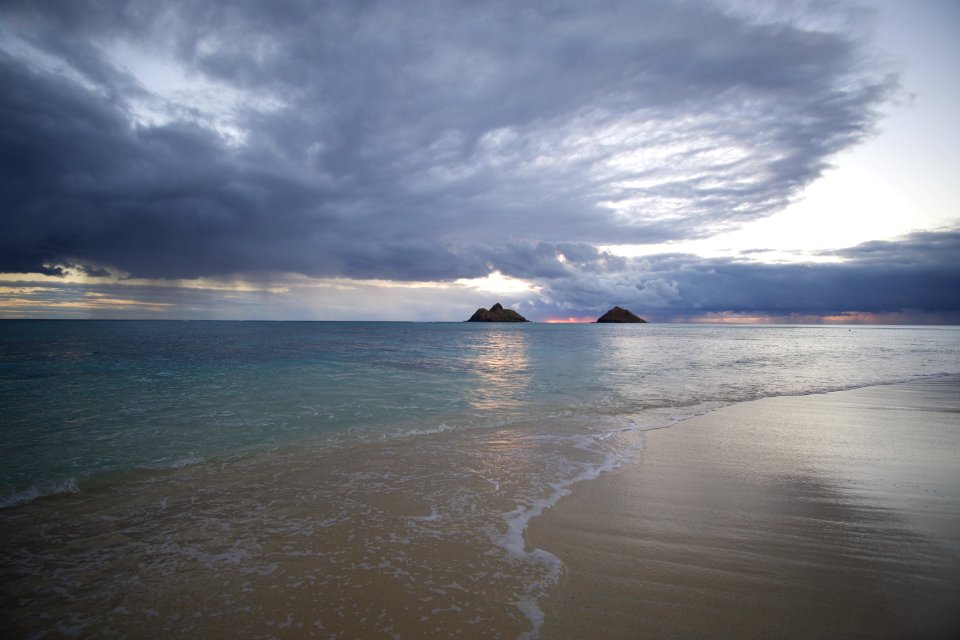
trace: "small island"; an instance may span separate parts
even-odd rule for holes
[[[530,322],[514,310],[508,309],[504,309],[500,303],[497,303],[488,310],[484,308],[479,309],[466,321],[471,322]]]
[[[595,321],[598,323],[646,323],[647,321],[634,314],[630,311],[619,306],[615,306]]]

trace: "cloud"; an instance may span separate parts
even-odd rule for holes
[[[887,265],[892,266],[901,265],[913,268],[922,268],[926,266],[944,266],[955,262],[960,254],[960,231],[953,230],[915,232],[895,241],[869,241],[853,247],[829,252],[822,252],[822,255],[831,255],[855,262],[874,265]]]
[[[539,280],[543,299],[561,309],[598,311],[616,303],[663,318],[734,312],[786,315],[826,316],[851,312],[880,313],[910,311],[933,313],[960,312],[960,265],[955,258],[960,254],[960,230],[918,232],[893,241],[866,243],[834,252],[844,261],[800,264],[768,264],[724,258],[705,259],[694,255],[668,254],[617,260],[598,251],[595,258],[582,267],[567,267],[565,274]]]
[[[880,66],[839,10],[818,14],[817,4],[795,3],[787,20],[743,4],[727,9],[717,2],[607,1],[596,3],[467,3],[157,2],[5,3],[0,12],[0,178],[0,272],[51,272],[66,264],[148,278],[185,278],[287,273],[311,276],[447,282],[484,276],[492,270],[565,284],[563,304],[576,307],[604,295],[639,295],[638,301],[683,301],[668,259],[647,268],[596,253],[595,245],[702,237],[777,212],[823,172],[834,156],[872,134],[879,110],[896,90],[896,77]],[[742,265],[683,266],[689,287],[706,268],[763,279]],[[562,274],[577,266],[579,276],[565,281]]]
[[[131,317],[458,321],[466,318],[478,307],[500,302],[535,320],[574,317],[596,317],[616,303],[650,320],[839,322],[958,323],[960,319],[960,230],[913,233],[894,242],[872,242],[837,251],[843,261],[800,264],[769,264],[725,258],[706,259],[688,254],[664,254],[635,258],[616,256],[585,244],[554,244],[516,245],[485,256],[499,276],[451,283],[312,278],[288,275],[278,279],[161,281],[111,278],[69,265],[45,276],[4,276],[0,282],[0,315],[59,317]]]

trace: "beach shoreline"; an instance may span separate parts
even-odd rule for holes
[[[950,637],[960,626],[954,603],[960,601],[960,388],[960,377],[951,376],[800,397],[776,397],[732,405],[650,433],[636,461],[574,489],[526,529],[527,544],[558,556],[564,564],[564,575],[541,603],[546,619],[541,631],[542,638],[729,637]]]
[[[688,332],[668,344],[613,333],[578,353],[597,357],[557,380],[558,364],[570,359],[566,334],[530,334],[545,344],[494,340],[498,334],[472,336],[471,348],[454,360],[478,369],[457,385],[438,372],[430,382],[437,397],[454,397],[488,421],[492,413],[505,418],[499,424],[470,421],[465,409],[450,410],[464,419],[436,427],[423,378],[390,369],[386,379],[400,386],[386,396],[360,389],[350,408],[379,407],[386,413],[380,429],[361,430],[352,440],[326,438],[323,431],[300,445],[144,470],[132,469],[82,482],[78,490],[34,499],[0,511],[0,630],[10,636],[581,638],[580,637],[937,636],[953,627],[948,604],[957,599],[959,375],[836,393],[776,396],[859,380],[843,367],[848,361],[836,355],[833,379],[818,358],[774,380],[748,363],[768,361],[792,333],[695,334],[734,364],[714,363],[715,377],[689,377],[702,355],[696,348],[680,366],[646,378],[642,371],[670,365],[680,344],[690,345]],[[123,398],[121,406],[91,400],[97,387],[81,386],[74,395],[109,426],[109,416],[134,415],[126,439],[163,417],[190,441],[213,434],[203,430],[205,412],[170,413],[164,397],[203,401],[221,411],[247,410],[264,419],[242,431],[236,418],[224,435],[268,435],[281,410],[306,425],[326,425],[316,385],[287,397],[278,382],[291,380],[287,364],[264,371],[275,383],[262,393],[262,407],[238,403],[235,395],[168,388],[157,378],[149,391]],[[220,377],[236,372],[236,363],[215,356]],[[556,413],[545,390],[568,389]],[[583,393],[582,368],[595,370],[594,388]],[[294,370],[305,374],[317,368],[313,358]],[[806,619],[825,615],[829,626],[811,626]],[[144,400],[152,412],[124,413]],[[813,607],[822,592],[833,608]],[[185,377],[209,378],[186,366]],[[504,361],[517,375],[503,376]],[[398,420],[396,409],[407,411],[407,421]],[[753,357],[743,356],[746,337]]]

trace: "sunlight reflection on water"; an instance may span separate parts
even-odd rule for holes
[[[512,329],[508,327],[496,327],[488,331],[485,331],[471,347],[471,356],[475,358],[473,369],[476,375],[477,384],[468,394],[469,403],[475,410],[500,412],[520,408],[526,400],[527,391],[532,379],[532,374],[528,352],[528,336],[525,331]]]

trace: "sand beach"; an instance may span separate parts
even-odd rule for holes
[[[960,381],[954,377],[817,395],[774,398],[734,405],[646,435],[645,446],[637,462],[578,487],[528,528],[527,542],[561,557],[565,570],[560,582],[542,604],[547,619],[541,631],[543,638],[953,638],[960,626]]]

